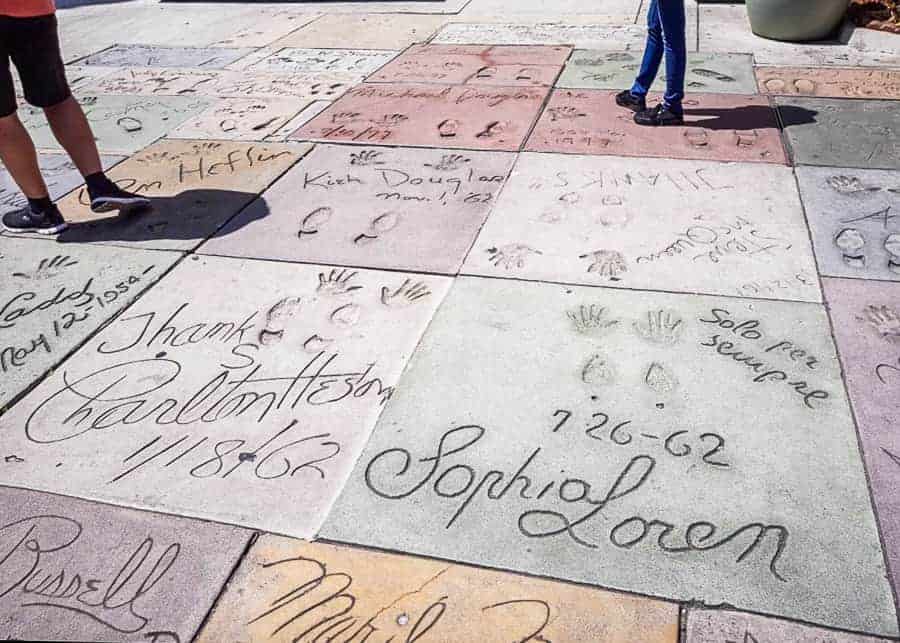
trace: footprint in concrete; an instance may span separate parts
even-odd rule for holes
[[[900,234],[895,233],[890,235],[885,239],[884,246],[889,255],[888,268],[893,273],[900,275]]]
[[[285,298],[279,301],[273,306],[269,310],[266,314],[266,325],[260,332],[258,336],[259,343],[264,346],[272,345],[279,342],[283,339],[286,325],[290,319],[296,316],[301,312],[304,302],[302,298],[298,297],[292,298]]]
[[[764,83],[766,90],[770,93],[778,94],[783,92],[786,86],[784,80],[776,78],[767,79]]]
[[[298,232],[298,237],[302,239],[305,235],[309,236],[317,234],[320,227],[327,223],[333,215],[333,211],[331,207],[320,207],[315,209],[304,217],[301,221],[300,228]]]
[[[730,83],[736,82],[735,78],[723,73],[717,72],[717,71],[704,68],[692,68],[692,73],[703,78],[713,79],[719,82]]]
[[[793,83],[795,89],[799,94],[810,95],[814,95],[816,88],[816,83],[811,80],[807,79],[796,79]]]
[[[865,238],[859,230],[852,228],[845,228],[836,235],[834,242],[836,246],[842,254],[842,258],[845,264],[853,268],[866,268],[867,259],[863,251],[866,244]]]
[[[757,130],[745,131],[739,131],[735,130],[735,143],[737,147],[752,147],[759,141],[759,134]]]
[[[358,323],[361,316],[361,307],[356,304],[347,304],[336,309],[331,313],[330,318],[331,322],[339,326],[350,327]]]
[[[438,124],[437,130],[441,138],[452,138],[457,136],[460,126],[459,120],[451,119],[447,119]]]
[[[709,136],[706,130],[698,128],[689,128],[684,130],[683,135],[689,146],[696,148],[706,148],[709,144]]]
[[[604,386],[612,384],[615,380],[615,370],[608,358],[599,353],[595,353],[588,358],[581,371],[581,378],[584,383],[593,386]]]
[[[644,381],[647,387],[658,394],[668,394],[675,390],[678,386],[678,381],[674,374],[666,367],[658,362],[653,362],[645,372]]]
[[[393,230],[400,222],[401,218],[399,214],[391,211],[380,215],[371,221],[368,229],[354,238],[354,243],[358,245],[364,245],[375,241],[385,234]]]
[[[317,334],[314,334],[305,341],[303,345],[303,350],[306,352],[311,354],[318,353],[324,350],[335,341],[332,339],[323,337]]]

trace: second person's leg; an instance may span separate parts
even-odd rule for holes
[[[679,115],[683,115],[682,102],[684,95],[684,89],[687,60],[685,7],[684,0],[659,0],[659,8],[665,44],[666,78],[666,91],[663,101],[664,105],[673,113]]]
[[[646,96],[658,73],[664,54],[664,45],[662,25],[659,10],[659,0],[651,0],[648,10],[648,33],[640,71],[631,89],[619,93],[616,97],[616,103],[620,106],[639,111],[646,109]]]

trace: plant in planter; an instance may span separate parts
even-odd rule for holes
[[[837,29],[847,11],[851,0],[746,0],[748,14],[753,32],[760,36],[771,39],[795,42],[825,39]]]

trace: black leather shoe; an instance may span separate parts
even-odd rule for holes
[[[635,123],[646,126],[659,126],[684,125],[684,119],[682,114],[677,114],[673,112],[666,106],[660,104],[655,107],[650,109],[646,109],[635,114],[634,119]]]
[[[637,112],[646,110],[646,102],[645,97],[635,95],[629,90],[625,90],[616,95],[615,99],[618,106],[627,108]]]

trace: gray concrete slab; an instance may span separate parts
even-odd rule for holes
[[[155,45],[131,44],[119,44],[92,55],[79,62],[83,65],[93,65],[123,67],[174,67],[215,69],[224,67],[253,52],[254,48],[200,47],[167,47]]]
[[[801,166],[796,169],[800,190],[811,232],[821,275],[900,281],[900,172],[896,171]]]
[[[821,302],[816,267],[792,170],[784,166],[640,158],[598,157],[526,153],[520,156],[512,175],[467,258],[463,273],[617,287]]]
[[[568,45],[588,49],[621,50],[631,51],[642,50],[646,36],[646,29],[635,25],[534,23],[530,24],[494,23],[452,23],[444,27],[435,37],[432,42],[453,44],[524,45]]]
[[[786,97],[779,97],[775,99],[795,165],[815,165],[877,169],[900,169],[900,102],[887,100],[851,100]]]
[[[334,497],[342,486],[416,344],[450,283],[446,278],[195,256],[176,267],[161,284],[85,345],[71,360],[0,418],[5,450],[26,461],[27,467],[0,467],[0,482],[159,511],[239,524],[305,538],[316,532]]]
[[[690,609],[688,613],[686,643],[721,643],[725,641],[743,642],[780,641],[795,643],[889,643],[888,639],[852,634],[756,615],[727,610],[699,609]]]
[[[557,83],[560,88],[630,89],[640,68],[642,55],[641,51],[623,52],[613,52],[593,50],[575,50]],[[686,90],[698,92],[717,92],[741,94],[757,94],[757,83],[754,75],[752,56],[748,54],[725,54],[691,53],[688,58]],[[665,91],[665,75],[663,70],[652,87],[653,91]]]
[[[99,95],[78,97],[87,117],[101,152],[131,154],[145,147],[208,107],[210,101],[199,98],[186,96],[122,96]],[[62,149],[54,137],[42,110],[23,105],[18,112],[38,148],[56,150]]]
[[[83,183],[83,179],[77,169],[65,153],[42,153],[37,156],[40,167],[51,198],[55,200],[60,198]],[[19,209],[27,205],[27,200],[5,168],[0,167],[0,216],[10,211]],[[104,169],[108,169],[122,160],[123,156],[102,155],[101,159]]]
[[[3,269],[0,290],[0,410],[61,361],[93,332],[150,286],[179,258],[180,254],[108,248],[73,247],[47,241],[0,236],[0,265]]]
[[[321,144],[263,195],[264,201],[252,205],[198,251],[233,256],[456,274],[511,170],[515,155],[507,153],[398,148],[358,148]],[[265,208],[269,214],[261,217],[258,208]]]
[[[821,305],[623,291],[462,277],[437,314],[322,531],[323,538],[521,571],[671,598],[701,601],[889,636],[898,634],[891,592],[856,437],[825,310]]]
[[[169,138],[215,139],[220,140],[260,141],[265,140],[289,123],[310,102],[303,99],[277,98],[227,98],[221,99],[194,118],[188,120],[169,134]]]
[[[0,630],[6,640],[103,641],[176,643],[192,640],[250,540],[251,532],[227,526],[137,512],[63,497],[0,486],[0,548],[4,553],[0,567]],[[6,459],[4,467],[28,467],[29,463]]]

